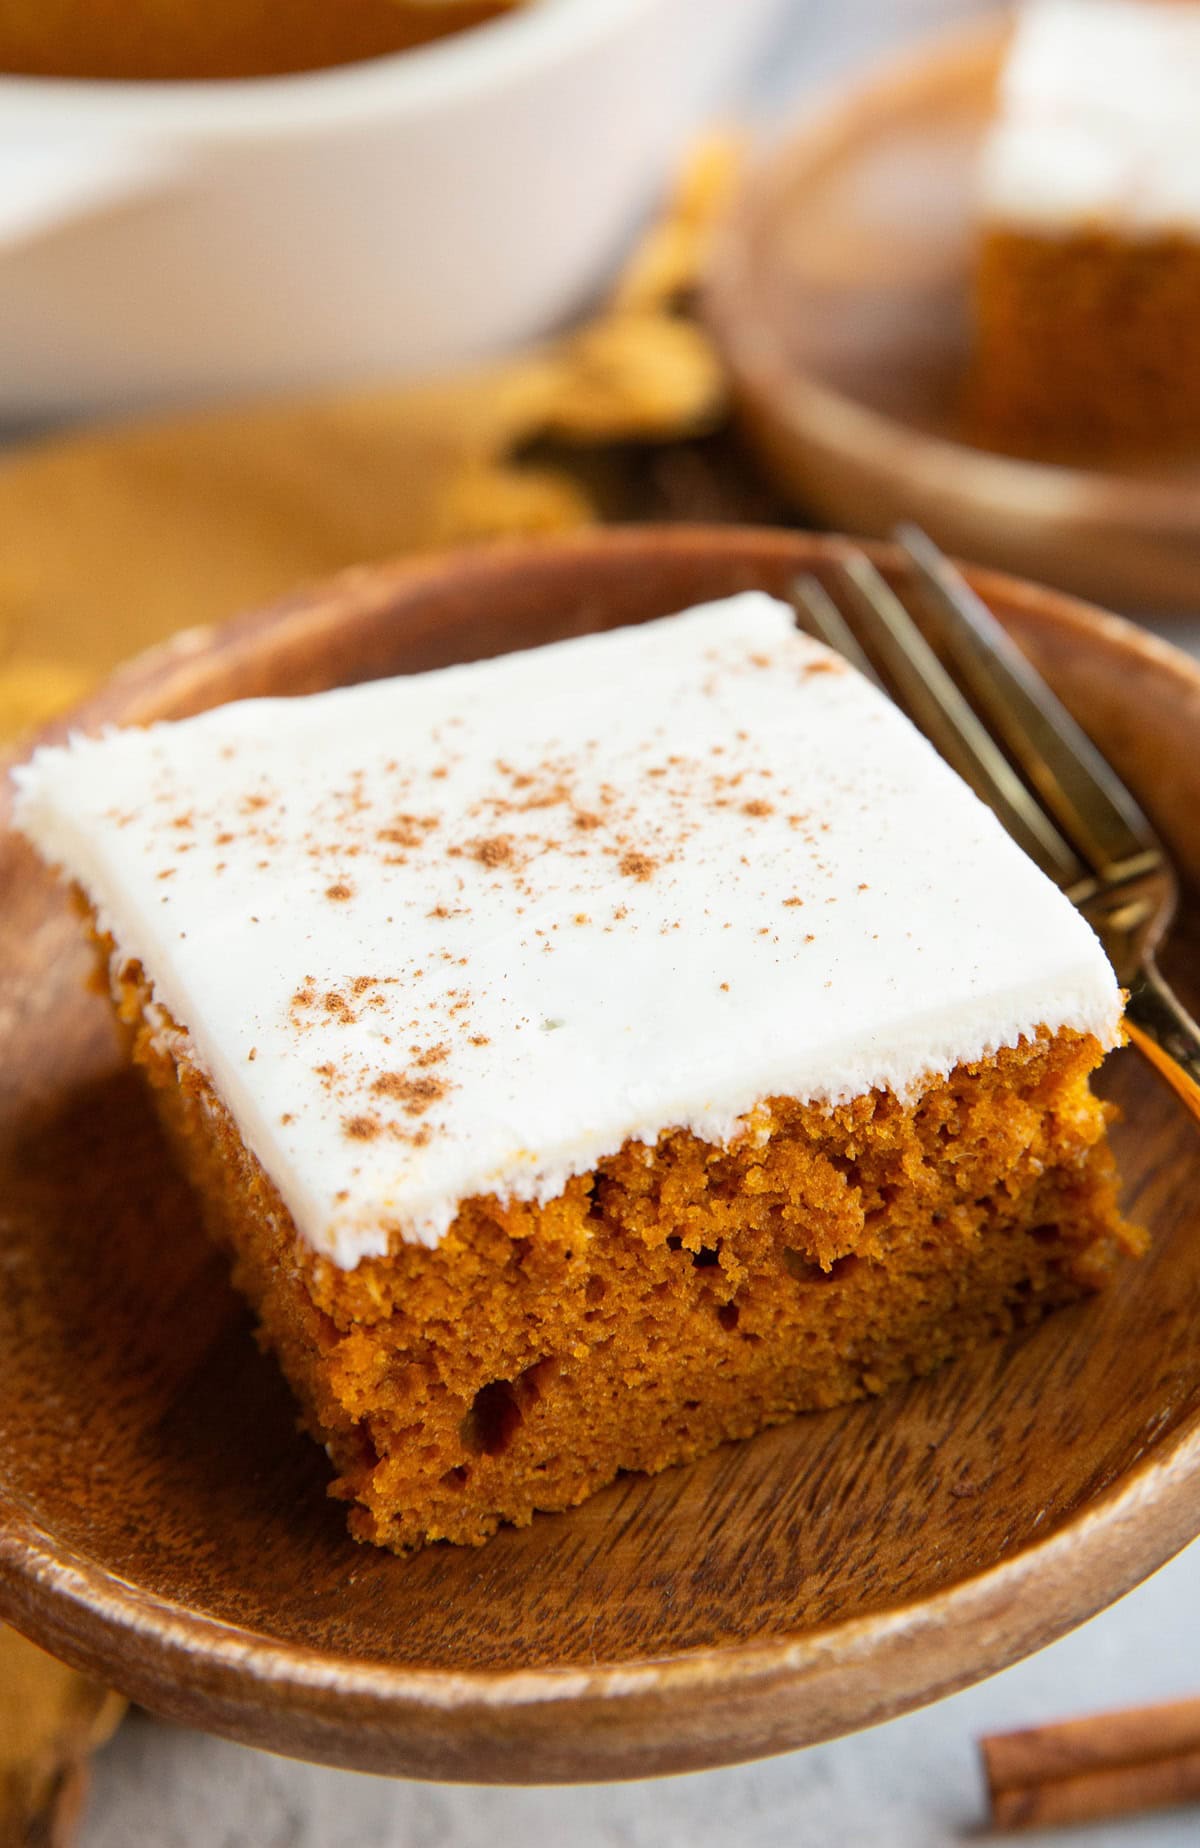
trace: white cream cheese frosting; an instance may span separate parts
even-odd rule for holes
[[[1200,5],[1193,0],[1026,0],[1018,11],[1014,36],[1001,81],[998,117],[986,140],[981,165],[980,191],[983,216],[1044,231],[1101,228],[1133,235],[1200,231]]]
[[[124,958],[137,959],[312,1246],[346,1268],[387,1249],[389,1235],[435,1244],[468,1196],[546,1200],[624,1144],[680,1125],[722,1143],[743,1132],[756,1105],[777,1094],[833,1104],[882,1085],[903,1093],[1036,1031],[1069,1026],[1115,1043],[1121,1007],[1116,981],[1091,930],[894,706],[839,659],[798,632],[787,607],[754,592],[663,620],[475,664],[303,698],[237,702],[193,719],[42,748],[17,773],[19,826],[88,896]]]

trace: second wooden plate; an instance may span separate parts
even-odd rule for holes
[[[921,522],[945,548],[1122,607],[1195,614],[1200,607],[1200,462],[1159,472],[1111,473],[1029,463],[973,448],[960,436],[959,406],[969,353],[973,178],[977,148],[989,116],[1003,41],[1001,27],[992,25],[901,63],[841,96],[766,160],[742,193],[717,244],[706,294],[708,317],[731,369],[747,434],[771,475],[802,508],[843,530],[884,535],[901,517]]]

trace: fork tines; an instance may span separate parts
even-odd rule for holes
[[[1166,860],[1145,815],[1127,789],[964,578],[919,529],[906,525],[897,532],[909,569],[909,583],[895,589],[861,550],[845,546],[825,583],[810,575],[797,580],[791,593],[803,626],[860,668],[883,680],[940,753],[988,804],[1029,857],[1079,902],[1098,882],[1110,887],[1161,868]],[[941,652],[935,652],[908,606],[909,601],[920,610]]]

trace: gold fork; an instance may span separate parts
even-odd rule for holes
[[[893,589],[863,552],[847,544],[826,583],[805,575],[793,585],[793,600],[803,626],[889,690],[942,755],[996,814],[1009,833],[1082,911],[1102,942],[1128,998],[1125,1023],[1130,1038],[1200,1120],[1200,1029],[1161,975],[1154,958],[1175,913],[1178,886],[1169,858],[1136,800],[961,574],[919,529],[906,524],[896,534],[909,567],[902,589]],[[907,605],[919,609],[939,647],[935,653]]]

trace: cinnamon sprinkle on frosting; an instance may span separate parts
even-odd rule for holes
[[[246,701],[185,721],[43,748],[20,773],[19,823],[82,886],[124,960],[138,961],[315,1250],[348,1266],[402,1238],[436,1244],[468,1196],[546,1200],[630,1139],[648,1146],[673,1126],[728,1143],[772,1095],[833,1102],[883,1084],[898,1090],[1048,1024],[1114,1035],[1120,1007],[1114,980],[1088,928],[883,696],[797,631],[790,610],[754,592],[674,618],[462,667],[296,699]],[[804,933],[798,909],[825,905],[828,929]]]

